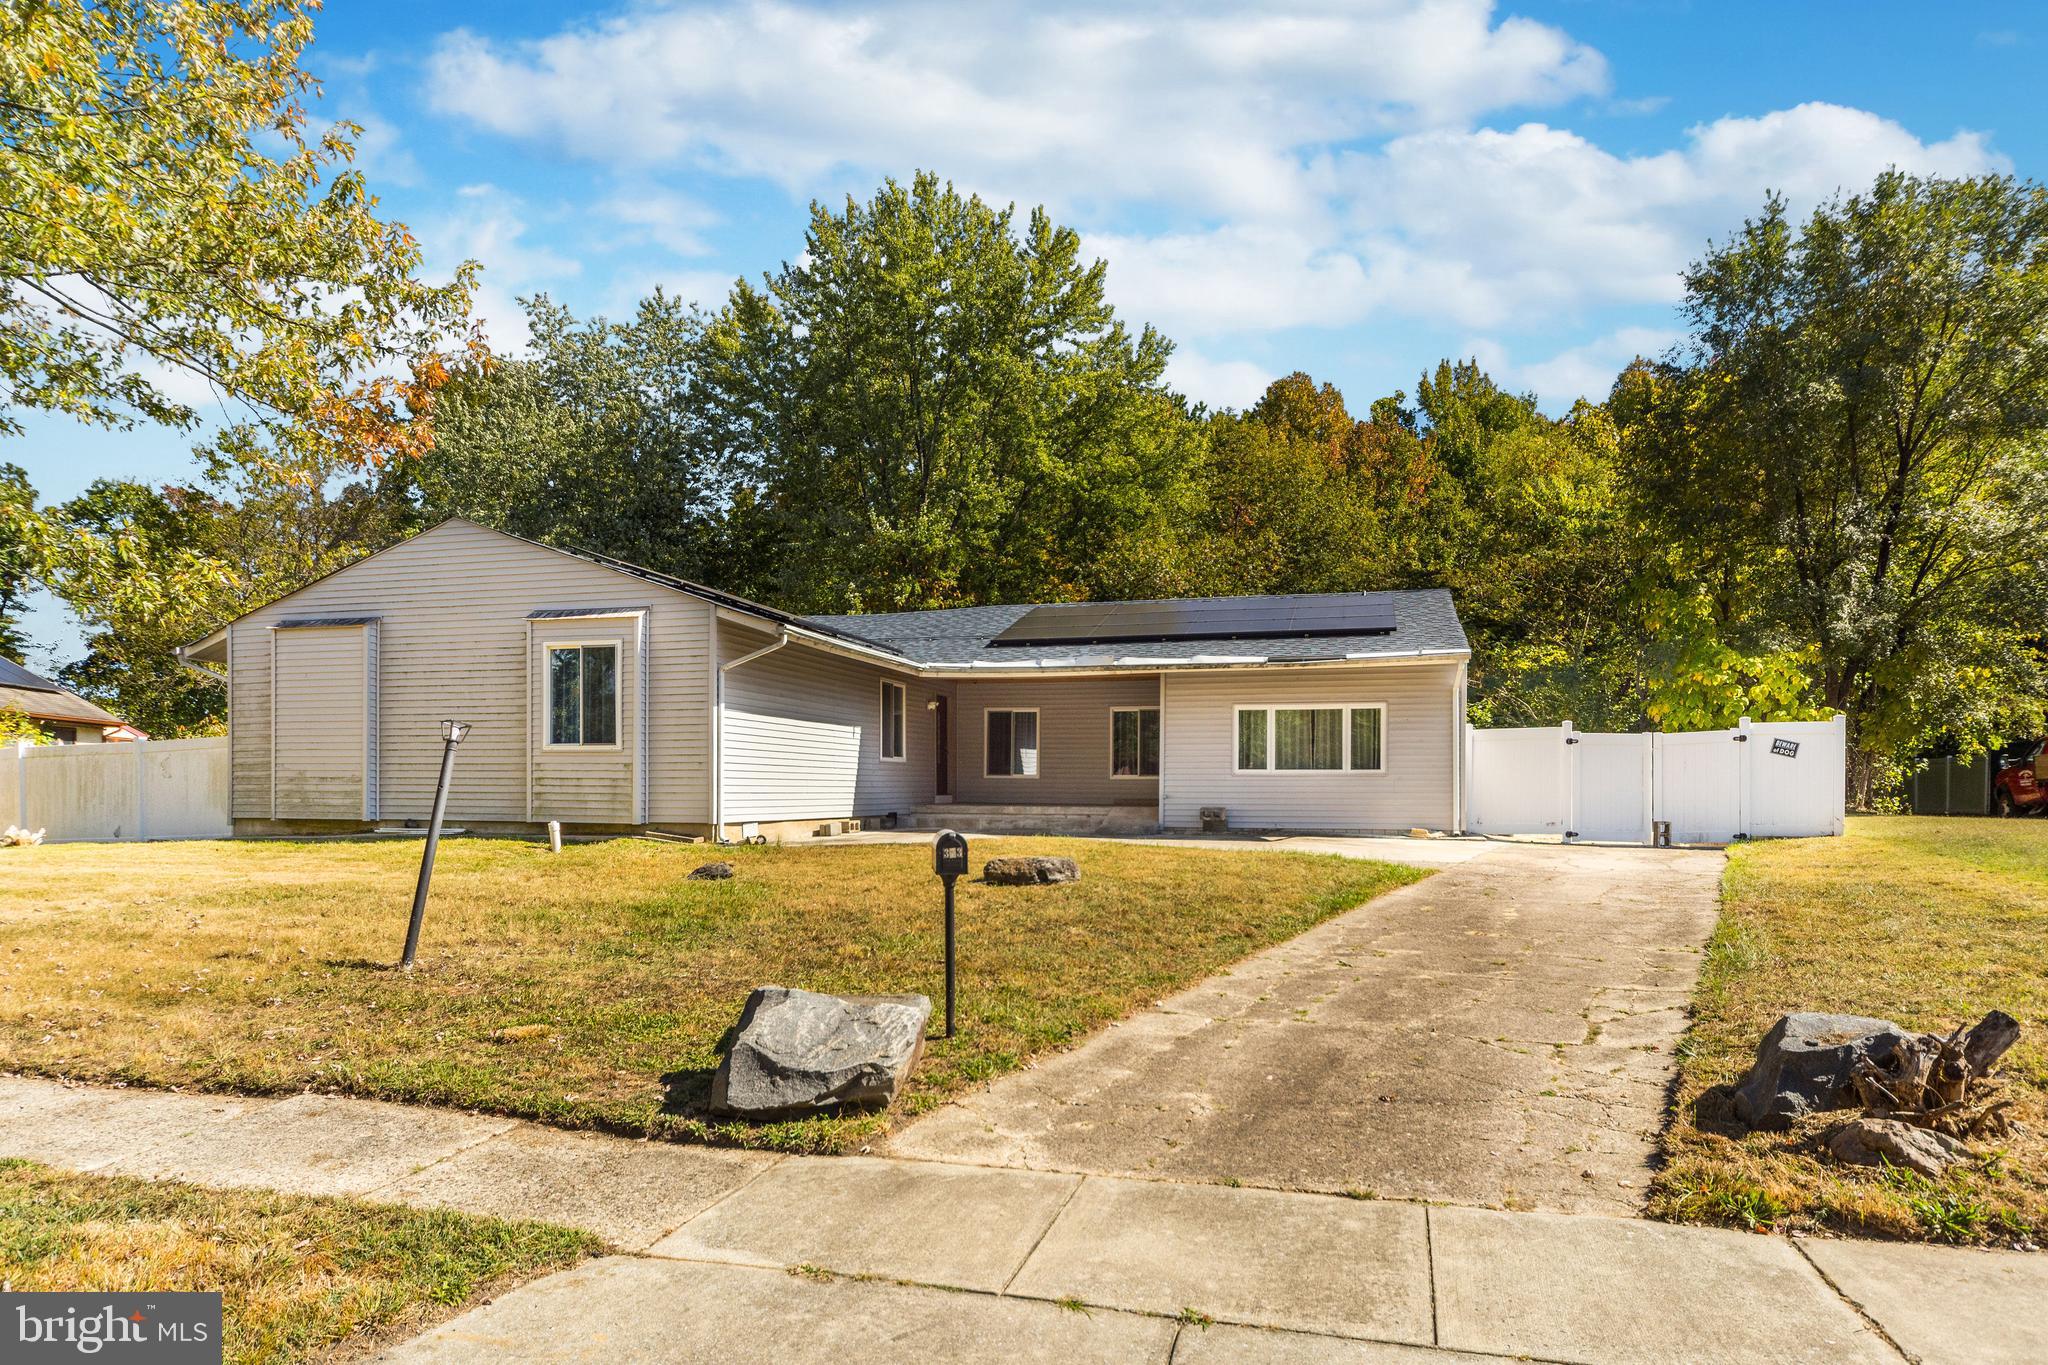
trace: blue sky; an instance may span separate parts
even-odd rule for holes
[[[1677,270],[1779,188],[1799,207],[1890,165],[1953,175],[1993,169],[2041,179],[2047,135],[2032,84],[2045,34],[2035,9],[2022,5],[1621,0],[1489,4],[1482,0],[1292,0],[1268,6],[878,3],[686,3],[587,8],[514,2],[464,7],[337,0],[319,20],[311,64],[326,85],[316,113],[364,124],[361,162],[388,213],[418,231],[436,271],[472,257],[484,266],[479,308],[501,349],[522,344],[516,297],[543,290],[580,312],[622,312],[656,285],[714,305],[736,275],[766,272],[800,250],[805,209],[928,168],[996,201],[1046,205],[1108,263],[1110,296],[1129,319],[1154,322],[1179,344],[1173,381],[1212,406],[1248,403],[1270,378],[1299,368],[1340,385],[1356,412],[1446,355],[1472,355],[1555,411],[1603,392],[1619,364],[1676,339]],[[114,434],[40,418],[0,447],[54,501],[101,477],[178,478],[190,438],[157,430]],[[76,635],[47,607],[32,622],[40,643],[62,656]]]

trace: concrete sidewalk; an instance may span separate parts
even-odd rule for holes
[[[2048,1357],[2048,1257],[1756,1235],[1604,1217],[1529,1213],[896,1159],[789,1158],[563,1133],[513,1121],[317,1095],[258,1100],[86,1088],[0,1077],[0,1153],[77,1169],[360,1197],[565,1223],[597,1231],[621,1252],[517,1289],[389,1353],[399,1362],[718,1360],[734,1362],[952,1360],[1226,1362],[1431,1362],[1513,1357],[1555,1361],[2036,1361]]]

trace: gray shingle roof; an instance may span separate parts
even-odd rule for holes
[[[928,666],[1098,668],[1116,663],[1159,662],[1180,663],[1260,659],[1301,662],[1467,651],[1469,647],[1448,589],[1427,589],[1374,594],[1393,603],[1397,628],[1390,634],[1334,637],[1164,641],[1106,645],[990,646],[989,641],[1039,604],[1021,604],[905,612],[806,617],[803,621],[881,645]],[[1311,600],[1351,597],[1355,594],[1315,594]]]

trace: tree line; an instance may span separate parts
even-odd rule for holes
[[[1442,586],[1454,591],[1474,644],[1473,715],[1477,723],[1686,728],[1848,714],[1860,799],[1880,799],[1930,746],[1974,748],[2048,725],[2048,193],[2028,181],[1884,176],[1795,220],[1775,197],[1684,272],[1685,343],[1624,367],[1606,395],[1554,419],[1471,361],[1443,359],[1403,390],[1357,402],[1304,372],[1278,379],[1244,411],[1205,409],[1168,384],[1169,339],[1117,316],[1073,229],[962,195],[930,173],[811,211],[800,257],[705,309],[656,291],[628,318],[579,317],[545,295],[525,300],[531,343],[517,355],[491,355],[466,318],[472,272],[429,290],[404,229],[378,224],[342,132],[304,139],[290,65],[257,55],[233,75],[157,91],[169,133],[142,127],[129,94],[98,145],[38,160],[37,209],[60,227],[87,210],[125,233],[39,229],[26,214],[0,220],[0,414],[41,407],[104,423],[196,420],[134,374],[136,354],[201,370],[234,402],[237,418],[203,442],[182,481],[103,480],[61,505],[40,505],[19,467],[0,467],[0,651],[18,657],[21,595],[46,586],[82,623],[86,652],[61,677],[154,734],[208,733],[224,723],[224,690],[176,663],[173,649],[254,606],[448,515],[611,555],[803,612],[893,610],[987,603]],[[18,34],[27,63],[0,66],[0,150],[86,136],[58,105],[90,106],[111,68],[105,34]],[[108,331],[27,287],[66,277],[149,306]],[[164,164],[234,241],[172,242],[176,210],[153,199]],[[304,41],[300,6],[203,4],[231,25],[276,12],[271,57]],[[163,36],[136,30],[128,56],[167,85]],[[172,141],[182,126],[191,145],[227,138],[231,152],[192,168]],[[249,128],[283,126],[286,155],[260,154]],[[247,279],[188,255],[203,249],[244,263]],[[195,131],[209,99],[240,111]],[[64,174],[89,179],[97,199],[65,193]]]

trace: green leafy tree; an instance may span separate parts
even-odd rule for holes
[[[0,749],[11,748],[21,744],[40,745],[48,742],[48,736],[39,724],[19,706],[0,707]]]
[[[544,296],[527,301],[531,357],[499,361],[449,384],[438,396],[432,452],[395,470],[409,482],[427,521],[458,514],[545,543],[592,549],[683,576],[735,584],[750,577],[751,551],[729,533],[730,493],[720,469],[708,457],[691,391],[692,365],[703,322],[694,310],[657,290],[627,322],[580,321]]]
[[[735,533],[775,545],[775,562],[751,588],[799,608],[884,609],[1087,595],[1101,550],[1147,523],[1152,500],[1171,487],[1195,437],[1180,402],[1161,381],[1170,345],[1149,327],[1132,335],[1104,299],[1104,265],[1082,262],[1078,235],[1036,209],[1024,223],[923,173],[908,187],[890,181],[866,204],[849,200],[841,213],[814,204],[803,256],[755,286],[742,280],[707,328],[693,381],[709,457],[727,472],[749,523]]]
[[[1828,202],[1796,229],[1777,200],[1686,274],[1687,308],[1696,333],[1692,347],[1665,366],[1631,377],[1624,394],[1631,475],[1643,508],[1706,608],[1694,620],[1738,658],[1806,660],[1812,684],[1800,703],[1847,711],[1868,771],[1945,733],[1967,745],[2040,726],[2045,696],[2041,625],[2048,613],[2048,276],[2048,191],[2005,178],[1922,179],[1891,173],[1865,193]]]
[[[26,522],[34,507],[35,493],[21,467],[7,463],[0,465],[0,656],[18,663],[26,662],[27,639],[19,616],[34,585],[34,553]]]
[[[178,662],[174,651],[236,616],[394,541],[413,526],[413,512],[389,476],[363,474],[354,461],[315,442],[307,449],[281,451],[256,428],[232,427],[200,452],[197,478],[159,489],[129,480],[105,480],[28,522],[42,578],[77,617],[85,631],[86,655],[59,671],[59,679],[159,738],[218,732],[225,719],[225,688]]]
[[[303,101],[315,87],[298,63],[312,34],[312,0],[19,0],[0,7],[0,354],[0,434],[18,429],[20,411],[47,410],[118,428],[144,418],[189,428],[197,417],[165,375],[183,371],[258,421],[325,438],[360,460],[407,452],[428,428],[405,421],[446,373],[434,356],[463,334],[473,266],[438,288],[419,282],[420,249],[404,227],[382,223],[360,173],[348,167],[358,129],[349,124],[311,134]],[[418,362],[404,379],[384,372],[399,361]]]

